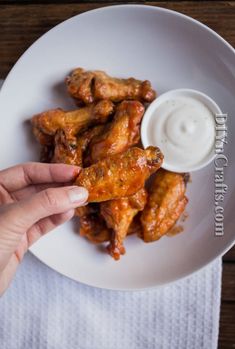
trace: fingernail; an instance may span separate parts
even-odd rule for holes
[[[88,192],[85,188],[81,187],[77,187],[77,188],[70,189],[68,193],[69,197],[71,203],[81,203],[79,204],[86,202],[86,201],[88,197]]]

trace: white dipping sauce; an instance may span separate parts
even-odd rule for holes
[[[158,107],[151,116],[148,127],[149,139],[149,143],[158,146],[164,154],[164,163],[179,168],[186,168],[194,166],[200,163],[210,154],[213,149],[215,140],[215,126],[214,115],[207,106],[198,99],[187,96],[176,96],[164,101]]]

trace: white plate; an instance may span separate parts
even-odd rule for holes
[[[214,237],[214,211],[213,196],[214,190],[213,165],[193,174],[192,181],[188,188],[189,204],[187,210],[189,217],[186,221],[184,232],[172,238],[166,237],[155,243],[146,244],[133,235],[125,242],[127,253],[119,262],[115,262],[99,247],[93,245],[74,233],[74,226],[72,222],[62,226],[43,238],[31,248],[32,253],[46,264],[64,275],[89,285],[111,289],[140,289],[165,284],[186,276],[204,266],[223,253],[231,246],[234,240],[235,218],[234,210],[235,136],[234,100],[235,82],[235,57],[233,48],[210,29],[196,21],[179,13],[160,8],[135,5],[101,8],[72,18],[55,27],[33,44],[19,60],[10,73],[0,93],[0,130],[1,168],[18,163],[38,158],[38,151],[25,121],[35,113],[58,106],[66,108],[74,107],[73,103],[66,94],[63,82],[64,78],[73,68],[80,66],[90,69],[102,69],[111,75],[125,77],[132,76],[151,81],[159,94],[175,88],[191,88],[199,90],[211,96],[228,116],[229,140],[226,150],[230,165],[226,170],[225,183],[230,186],[224,204],[225,209],[224,224],[225,233],[223,237]]]

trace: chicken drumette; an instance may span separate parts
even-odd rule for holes
[[[102,100],[110,100],[114,102],[119,102],[125,100],[138,100],[144,102],[152,102],[156,97],[156,92],[153,90],[150,82],[137,80],[133,78],[125,79],[119,79],[108,76],[104,71],[86,71],[81,68],[76,68],[66,80],[68,92],[76,100],[78,105],[84,104],[88,104]]]
[[[109,201],[103,202],[100,205],[100,210],[101,214],[104,218],[108,227],[113,229],[112,230],[110,245],[108,246],[108,250],[111,255],[115,260],[119,259],[121,255],[125,253],[125,249],[123,245],[124,240],[128,234],[128,230],[132,221],[134,217],[138,212],[143,210],[145,206],[147,198],[147,191],[143,188],[138,191],[138,192],[131,196]]]
[[[107,122],[109,117],[114,111],[114,104],[110,101],[101,101],[95,105],[91,105],[83,108],[71,111],[65,111],[61,109],[55,109],[43,112],[43,113],[35,115],[31,120],[34,134],[38,141],[42,144],[47,144],[54,141],[53,140],[57,130],[62,129],[66,130],[67,135],[72,136],[76,136],[80,132],[85,130],[89,127],[93,125],[103,124]]]

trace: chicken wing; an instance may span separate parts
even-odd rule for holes
[[[169,229],[171,229],[178,219],[184,210],[188,200],[185,195],[186,187],[183,174],[175,173],[160,169],[157,173],[151,187],[147,204],[141,215],[141,221],[143,232],[143,238],[145,242],[149,242],[157,240],[167,233]]]
[[[47,163],[53,162],[52,161],[54,154],[54,146],[52,145],[43,145],[41,149],[40,156],[40,162]]]
[[[83,166],[83,154],[92,138],[100,133],[104,129],[104,125],[99,125],[91,128],[76,137],[68,135],[65,130],[60,129],[56,131],[55,138],[55,145],[54,154],[52,162],[59,163],[63,163],[72,165]]]
[[[34,134],[41,144],[42,142],[42,135],[54,136],[58,129],[66,129],[67,134],[71,136],[76,136],[79,132],[83,131],[89,127],[93,125],[103,124],[106,123],[109,117],[114,111],[114,104],[110,101],[101,101],[95,105],[93,105],[72,111],[65,111],[61,109],[56,109],[50,110],[34,116],[32,119],[33,130]]]
[[[60,129],[56,131],[54,143],[55,142],[54,154],[52,160],[53,163],[62,163],[72,165],[82,166],[82,154],[80,148],[77,147],[77,138],[74,136],[70,136],[66,134],[66,130]]]
[[[85,237],[95,244],[104,242],[110,240],[111,233],[111,229],[109,229],[106,225],[105,221],[99,212],[99,205],[97,204],[89,204],[86,206],[84,206],[76,209],[76,213],[79,217],[80,229],[80,235]]]
[[[142,212],[139,212],[134,218],[131,223],[128,230],[127,235],[130,235],[135,234],[139,236],[140,237],[141,237],[143,236],[142,232],[142,228],[140,219],[141,215]]]
[[[66,80],[68,93],[77,101],[78,105],[91,103],[102,100],[110,100],[114,102],[119,102],[125,100],[138,100],[144,102],[152,102],[156,97],[156,92],[153,90],[150,82],[137,80],[133,78],[123,79],[112,78],[102,71],[86,71],[81,68],[76,68]]]
[[[126,150],[131,146],[138,143],[140,138],[139,131],[140,127],[140,123],[144,113],[144,106],[140,102],[136,101],[123,101],[117,108],[113,121],[107,126],[103,133],[93,138],[90,144],[89,149],[89,162],[92,164],[110,155],[120,153]]]
[[[49,146],[49,147],[53,145],[54,141],[54,137],[50,135],[44,133],[38,128],[33,126],[33,133],[38,142],[43,146]]]
[[[111,236],[111,241],[108,250],[110,254],[115,260],[119,259],[121,255],[125,253],[125,249],[123,245],[124,240],[128,232],[129,227],[134,217],[138,212],[143,210],[146,203],[147,197],[147,191],[143,188],[138,191],[138,192],[131,196],[109,201],[103,202],[100,205],[101,209],[100,211],[106,222],[107,226],[113,230]]]
[[[155,147],[149,147],[145,150],[135,147],[134,147],[127,150],[126,152],[108,157],[87,168],[82,169],[75,182],[76,185],[86,187],[89,193],[88,202],[100,202],[128,196],[135,194],[139,190],[144,187],[145,182],[150,175],[158,170],[163,160],[163,156],[159,148]]]

